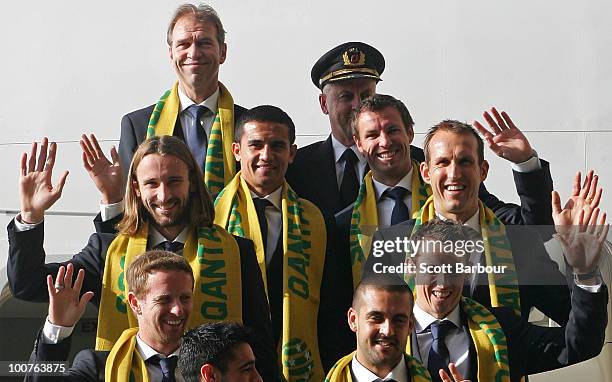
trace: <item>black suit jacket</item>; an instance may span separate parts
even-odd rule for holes
[[[7,265],[7,271],[10,289],[15,298],[36,302],[48,302],[46,279],[47,274],[56,275],[60,266],[72,263],[75,268],[75,279],[79,269],[85,269],[85,275],[81,292],[94,291],[94,296],[91,302],[98,308],[100,302],[102,278],[107,250],[116,235],[107,233],[95,233],[90,236],[88,244],[69,261],[61,263],[45,263],[45,254],[43,246],[44,222],[30,230],[19,232],[15,231],[14,220],[8,225],[9,249],[9,259]],[[250,240],[234,236],[239,246],[241,261],[243,325],[253,328],[255,335],[253,350],[258,361],[257,367],[264,379],[274,380],[278,379],[276,350],[274,346],[267,299],[253,244]]]
[[[286,176],[287,181],[300,197],[310,200],[325,213],[333,215],[339,212],[341,208],[339,191],[337,182],[331,135],[327,140],[314,143],[299,149],[293,162],[289,167]],[[513,172],[515,182],[521,201],[521,206],[503,202],[487,191],[486,187],[482,183],[479,192],[479,197],[487,207],[491,208],[505,224],[553,225],[550,197],[553,186],[548,163],[541,159],[542,169],[528,173],[521,173]],[[424,154],[422,149],[411,145],[410,150],[411,158],[419,162],[424,162]],[[546,235],[551,235],[550,230],[546,230]]]
[[[105,365],[110,351],[96,351],[92,349],[86,349],[79,352],[76,356],[71,366],[67,371],[65,376],[45,377],[33,374],[26,376],[25,381],[32,382],[36,382],[43,381],[48,382],[79,381],[94,382],[103,382],[105,374]],[[44,343],[41,329],[36,339],[33,351],[30,358],[30,362],[51,362],[49,361],[64,362],[67,360],[70,350],[71,336],[56,344],[50,344]]]
[[[570,310],[570,298],[566,278],[559,272],[557,264],[550,259],[538,234],[528,227],[517,225],[506,225],[506,231],[512,250],[513,259],[518,278],[522,318],[528,319],[531,308],[535,307],[561,325],[567,323]],[[371,250],[364,267],[363,275],[374,274],[382,266],[386,265],[391,266],[403,263],[405,254],[397,252],[383,252],[382,256],[374,256]],[[395,240],[399,238],[410,237],[415,221],[414,219],[377,231],[372,238],[373,247],[375,241]],[[470,297],[488,308],[492,308],[486,274],[480,273],[475,289],[465,288],[464,295]]]
[[[519,381],[522,376],[552,370],[584,361],[598,355],[604,343],[607,320],[607,308],[608,292],[604,284],[598,293],[591,293],[583,290],[579,287],[575,286],[572,292],[572,308],[569,321],[565,327],[542,327],[528,323],[525,319],[515,315],[511,308],[495,308],[489,309],[497,319],[506,336],[508,347],[508,358],[511,381]],[[477,382],[478,365],[475,346],[470,336],[470,348],[468,366],[468,373],[464,377],[472,381]],[[465,314],[461,311],[463,324],[467,325]],[[413,350],[415,347],[414,335],[412,338]]]
[[[149,120],[155,105],[152,105],[145,108],[134,111],[123,116],[121,123],[121,132],[119,146],[119,154],[124,173],[126,177],[133,155],[139,144],[145,140]],[[180,118],[177,117],[173,133],[174,136],[184,141],[184,137],[180,122]],[[234,121],[237,121],[240,116],[247,110],[244,107],[234,104]]]

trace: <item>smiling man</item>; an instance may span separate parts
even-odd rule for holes
[[[414,327],[413,306],[413,294],[409,287],[400,278],[372,276],[362,280],[355,290],[352,305],[347,314],[349,327],[357,335],[357,346],[356,351],[340,359],[329,372],[325,382],[369,382],[373,381],[420,382],[431,381],[428,371],[415,359],[406,353],[407,340]]]
[[[333,250],[333,227],[314,204],[300,198],[284,180],[287,167],[295,157],[295,127],[290,117],[278,107],[263,105],[246,111],[236,126],[233,152],[242,169],[217,198],[215,222],[230,232],[254,240],[260,269],[266,283],[275,340],[282,358],[283,374],[287,380],[323,380],[324,372],[350,344],[346,329],[339,323],[350,302],[351,291],[348,260],[341,265]]]
[[[127,267],[126,274],[129,307],[137,321],[137,326],[124,331],[115,345],[107,351],[84,350],[78,353],[71,367],[64,376],[52,379],[58,381],[105,381],[129,380],[131,373],[137,381],[147,380],[172,381],[181,380],[176,367],[181,338],[186,328],[193,306],[194,277],[190,266],[184,257],[169,252],[154,250],[140,255]],[[76,324],[85,311],[87,303],[94,295],[90,290],[80,297],[85,274],[84,270],[80,269],[73,285],[74,266],[70,264],[66,267],[60,267],[54,284],[51,274],[46,281],[49,299],[49,314],[38,336],[31,358],[32,362],[67,360],[71,343],[70,338]],[[44,376],[33,374],[25,379],[29,381],[48,380]]]
[[[484,143],[478,134],[470,125],[447,119],[428,130],[424,143],[426,160],[420,166],[421,179],[430,186],[432,194],[429,198],[423,197],[423,205],[412,219],[397,225],[382,229],[375,233],[372,241],[375,247],[381,248],[381,243],[406,239],[422,224],[437,219],[457,221],[471,228],[473,242],[482,244],[470,254],[469,266],[491,267],[503,265],[507,267],[503,279],[498,280],[483,272],[471,273],[463,294],[488,307],[510,307],[527,319],[531,308],[535,307],[561,325],[567,322],[570,308],[569,292],[565,278],[560,273],[556,264],[550,260],[539,235],[530,227],[506,224],[478,199],[478,187],[488,174],[489,166],[484,157]],[[382,266],[396,266],[403,262],[403,249],[395,246],[368,257],[364,273],[374,272]],[[584,199],[590,192],[595,195],[596,182],[590,181],[585,184]],[[560,212],[551,213],[551,219],[559,220]],[[572,225],[571,221],[562,225]],[[571,213],[577,217],[577,211]],[[577,203],[573,209],[579,208]]]
[[[226,61],[227,47],[225,40],[225,31],[219,17],[213,8],[207,5],[184,4],[178,7],[171,20],[167,32],[167,38],[169,58],[177,77],[177,81],[170,91],[165,92],[157,103],[124,116],[121,123],[121,136],[119,146],[119,153],[124,170],[126,170],[138,145],[148,137],[159,135],[173,135],[185,141],[194,155],[199,166],[204,172],[205,183],[212,194],[218,193],[235,174],[235,163],[231,150],[234,122],[245,109],[235,104],[229,91],[218,81],[220,65]]]
[[[128,307],[128,299],[125,287],[125,267],[146,250],[162,249],[182,254],[192,266],[196,285],[194,296],[196,307],[188,325],[194,327],[204,322],[230,320],[243,323],[256,331],[258,338],[255,349],[262,375],[271,380],[277,378],[275,351],[267,301],[252,242],[230,234],[223,228],[213,224],[214,210],[211,198],[202,182],[201,172],[189,149],[183,142],[171,136],[149,138],[137,149],[130,167],[125,196],[125,212],[117,227],[120,234],[98,233],[91,236],[86,247],[67,262],[86,272],[83,290],[94,291],[93,304],[99,308],[96,350],[110,350],[125,329],[136,326],[137,322]],[[46,301],[45,280],[47,273],[57,273],[60,263],[46,263],[43,245],[45,212],[59,199],[67,174],[63,174],[60,183],[54,187],[51,181],[57,146],[53,142],[48,150],[48,140],[44,139],[37,162],[37,143],[33,144],[29,159],[27,154],[23,154],[21,164],[20,193],[22,210],[9,225],[9,259],[7,267],[10,287],[15,297],[29,301]],[[84,160],[90,168],[107,167],[108,161],[96,144],[96,152]]]
[[[448,372],[447,365],[454,363],[462,375],[475,382],[496,380],[519,381],[524,376],[567,366],[597,356],[603,344],[607,317],[607,289],[596,272],[601,254],[601,248],[608,231],[604,218],[597,222],[597,214],[587,214],[578,224],[591,227],[580,238],[565,236],[572,248],[566,260],[577,276],[577,281],[572,292],[570,319],[561,327],[542,327],[530,324],[510,307],[500,307],[488,308],[471,299],[462,296],[466,274],[457,271],[459,265],[469,263],[469,256],[459,256],[452,250],[442,250],[436,245],[423,246],[409,261],[416,265],[416,303],[414,308],[415,326],[408,347],[409,353],[426,365],[434,381],[440,381],[440,368]],[[433,220],[420,226],[411,239],[418,242],[458,243],[471,240],[469,228],[452,221]],[[450,271],[443,273],[420,272],[424,265],[446,266]]]

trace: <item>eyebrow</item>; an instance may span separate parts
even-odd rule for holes
[[[243,369],[250,366],[254,366],[256,362],[255,360],[250,360],[242,364],[239,368],[239,369]]]

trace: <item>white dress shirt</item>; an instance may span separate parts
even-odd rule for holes
[[[382,229],[390,226],[391,224],[392,211],[395,204],[395,200],[389,197],[383,195],[386,190],[400,186],[410,191],[406,196],[404,200],[408,208],[410,214],[412,214],[411,208],[412,208],[411,202],[412,194],[411,196],[412,186],[412,176],[414,169],[414,165],[409,172],[394,186],[389,186],[377,181],[373,176],[373,188],[374,188],[377,205],[378,225],[378,229]]]
[[[413,311],[415,319],[416,347],[414,347],[414,340],[412,350],[413,356],[421,361],[424,365],[428,365],[428,357],[433,342],[433,338],[429,329],[430,325],[435,322],[447,320],[452,322],[455,327],[449,331],[445,338],[445,343],[449,351],[450,358],[450,362],[455,363],[462,375],[467,376],[467,369],[468,365],[470,340],[462,325],[460,317],[459,306],[456,306],[454,310],[443,320],[439,320],[423,310],[417,302],[414,306]]]
[[[398,382],[403,382],[408,381],[408,373],[405,361],[403,356],[391,372],[381,379],[377,375],[373,373],[365,367],[357,360],[355,354],[351,362],[351,367],[353,374],[355,378],[354,382],[362,382],[385,381],[393,379]]]
[[[345,161],[341,158],[347,148],[335,138],[332,133],[331,138],[335,164],[337,183],[339,190],[342,183],[345,165]],[[358,176],[360,185],[365,175],[365,170],[367,163],[366,158],[360,153],[355,144],[349,147],[356,155],[359,161],[356,165],[356,173]]]
[[[254,199],[266,199],[273,205],[265,207],[265,212],[267,224],[267,240],[265,254],[266,265],[268,265],[271,260],[278,243],[279,238],[282,232],[282,206],[281,202],[282,194],[282,186],[271,193],[261,198],[251,191],[251,197]]]
[[[148,363],[145,361],[154,356],[157,356],[161,358],[166,358],[166,356],[158,352],[147,344],[137,334],[136,341],[136,349],[141,357],[145,362],[150,382],[162,382],[162,372],[159,364]],[[69,337],[75,326],[65,327],[52,324],[47,317],[43,330],[43,342],[50,344],[56,344]],[[177,367],[175,370],[175,378],[177,382],[185,381],[182,376]],[[178,348],[167,357],[173,356],[178,357],[179,353],[179,348]]]
[[[212,127],[218,108],[218,100],[220,93],[219,87],[217,90],[208,98],[198,105],[205,106],[212,113],[204,113],[201,117],[201,124],[205,130],[207,139],[209,139]],[[184,94],[179,85],[178,92],[180,107],[179,118],[183,132],[184,137],[188,137],[186,130],[189,126],[192,126],[194,118],[191,113],[187,111],[188,107],[196,104],[188,96]]]

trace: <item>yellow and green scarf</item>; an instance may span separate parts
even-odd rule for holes
[[[204,182],[210,193],[214,195],[221,191],[226,184],[230,181],[236,172],[236,163],[231,149],[234,131],[234,104],[232,96],[224,85],[219,82],[220,94],[218,102],[218,108],[208,141],[204,172]],[[173,135],[175,125],[180,109],[180,103],[178,93],[178,82],[176,82],[171,90],[165,92],[155,106],[148,124],[146,138],[165,135]]]
[[[485,207],[481,201],[479,201],[479,212],[481,232],[484,244],[486,266],[506,266],[505,272],[501,274],[488,273],[488,281],[491,303],[493,307],[499,307],[501,306],[513,308],[516,314],[521,315],[519,289],[517,275],[513,259],[510,242],[506,235],[506,230],[504,224],[500,222],[491,209]],[[436,218],[434,204],[432,195],[426,202],[419,212],[412,232],[414,233],[424,223]],[[409,285],[414,286],[414,280],[410,280]]]
[[[234,238],[223,228],[213,225],[192,230],[188,235],[183,251],[183,255],[192,267],[195,281],[193,300],[193,309],[187,327],[191,328],[207,322],[228,321],[242,322],[242,292],[239,248]],[[134,236],[118,235],[109,246],[106,257],[103,279],[96,340],[96,350],[110,350],[125,329],[137,327],[138,323],[129,306],[127,299],[128,288],[124,273],[128,265],[138,256],[146,251],[149,225],[145,225],[139,234]]]
[[[317,327],[317,319],[320,297],[320,290],[326,251],[326,227],[321,213],[314,204],[299,198],[286,182],[282,188],[283,260],[283,322],[280,355],[283,377],[288,381],[322,381],[324,376],[318,348]],[[227,228],[228,232],[253,240],[264,283],[266,282],[266,273],[265,250],[254,204],[247,184],[239,172],[219,195],[215,202],[215,223]]]
[[[470,334],[475,346],[477,354],[477,364],[478,369],[477,381],[484,381],[509,382],[510,377],[507,340],[504,332],[494,315],[482,305],[471,299],[462,296],[460,304],[461,309],[466,313]],[[407,344],[407,352],[411,354],[411,341],[409,340]]]
[[[136,348],[136,339],[139,328],[131,328],[125,330],[111,349],[105,365],[105,381],[110,382],[127,382],[136,381],[149,382],[148,374],[145,363]]]
[[[372,172],[370,171],[365,177],[363,182],[360,187],[359,193],[353,208],[350,229],[350,251],[354,289],[358,285],[363,271],[363,267],[369,254],[372,237],[378,225],[377,201],[372,179]],[[420,177],[418,161],[412,160],[412,172],[411,209],[413,217],[416,217],[417,213],[431,194],[431,189]]]
[[[338,361],[336,363],[330,370],[325,379],[324,382],[352,382],[352,377],[350,367],[355,352],[345,356]],[[420,362],[408,354],[404,354],[405,361],[411,378],[411,382],[431,382],[432,380],[428,371]]]

